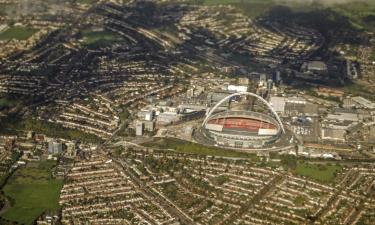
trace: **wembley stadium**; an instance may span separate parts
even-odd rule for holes
[[[278,115],[268,103],[268,102],[256,94],[247,92],[242,92],[229,95],[218,103],[208,112],[200,130],[202,136],[204,136],[207,141],[212,143],[217,146],[239,149],[252,149],[263,148],[271,146],[280,139],[280,138],[285,132],[283,125]],[[240,96],[245,95],[254,97],[262,102],[266,106],[269,113],[264,112],[264,113],[245,110],[219,110],[219,113],[217,110],[224,102],[230,100],[231,98]]]

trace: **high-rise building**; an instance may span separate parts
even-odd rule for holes
[[[143,135],[144,127],[144,123],[140,121],[138,121],[136,125],[136,134],[137,136],[141,136]]]
[[[154,112],[151,110],[145,113],[145,120],[148,121],[152,121],[153,120]]]
[[[155,121],[144,121],[144,128],[146,131],[150,131],[150,132],[154,131],[155,125]]]
[[[48,152],[51,154],[58,154],[62,152],[62,143],[51,141],[48,144]]]

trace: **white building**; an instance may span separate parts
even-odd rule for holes
[[[375,103],[374,103],[371,101],[367,99],[360,96],[356,96],[358,97],[353,97],[352,99],[355,103],[357,105],[364,108],[371,109],[375,109]]]
[[[271,97],[269,103],[270,101],[270,104],[275,111],[279,113],[284,113],[285,111],[286,100],[285,97]]]
[[[247,92],[248,88],[247,86],[237,85],[228,85],[227,89],[228,91],[241,92]]]
[[[137,136],[141,136],[143,135],[144,127],[144,123],[139,121],[138,121],[136,125],[136,134]]]
[[[48,152],[51,154],[58,154],[62,152],[62,143],[51,141],[48,144]]]
[[[163,124],[168,124],[179,121],[180,119],[180,115],[176,112],[162,112],[164,113],[160,113],[157,118],[157,122]]]
[[[305,105],[307,102],[304,98],[300,97],[291,97],[287,98],[286,102],[289,103],[297,104],[301,104]]]
[[[301,70],[305,72],[326,72],[327,70],[327,66],[324,62],[320,61],[309,61],[311,62],[307,62],[303,63]]]

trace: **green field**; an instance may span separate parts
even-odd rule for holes
[[[45,210],[57,210],[59,207],[58,202],[60,191],[63,185],[63,181],[54,179],[51,176],[51,170],[55,165],[56,162],[52,161],[46,161],[39,163],[29,164],[27,167],[18,169],[12,176],[4,187],[3,190],[5,194],[11,202],[11,207],[2,216],[4,219],[14,221],[23,224],[32,224],[34,220],[40,216]]]
[[[38,31],[37,29],[29,28],[18,26],[13,26],[15,27],[11,27],[1,33],[0,34],[0,40],[7,40],[11,39],[24,40],[28,39],[31,36]]]
[[[324,183],[332,183],[336,177],[336,173],[342,169],[342,167],[338,165],[326,164],[328,165],[311,164],[298,162],[296,167],[293,171],[295,174],[310,178],[317,181]]]
[[[260,159],[254,154],[247,153],[230,150],[230,151],[223,149],[214,147],[210,147],[194,143],[173,138],[159,138],[154,141],[143,144],[147,147],[150,147],[162,149],[172,149],[177,152],[190,154],[207,155],[221,157],[242,158],[251,159],[257,161]]]
[[[0,110],[4,109],[5,108],[9,108],[15,106],[20,102],[14,99],[10,99],[6,97],[1,97],[0,95]]]
[[[107,43],[115,41],[119,41],[122,40],[121,37],[114,33],[109,31],[84,31],[83,34],[83,40],[86,45],[89,45],[101,43]]]
[[[375,29],[375,1],[370,1],[366,2],[354,2],[345,4],[335,5],[334,10],[350,19],[352,25],[360,29]]]
[[[93,4],[98,1],[96,0],[77,0],[77,3],[84,4]]]
[[[273,3],[273,0],[203,0],[203,3],[208,5],[223,4],[230,4],[245,3],[249,4],[264,3]]]

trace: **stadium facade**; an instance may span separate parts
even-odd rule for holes
[[[276,142],[285,131],[284,127],[278,115],[268,103],[261,97],[253,93],[247,92],[238,92],[240,93],[235,93],[224,98],[215,105],[208,113],[202,125],[201,131],[205,137],[209,139],[219,146],[240,149],[248,149],[261,148],[269,146]],[[217,108],[219,108],[221,104],[234,97],[243,95],[251,96],[256,98],[266,105],[272,114],[271,116],[267,114],[250,111],[240,110],[231,110],[219,112],[215,112]]]

